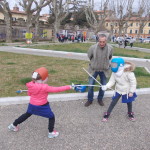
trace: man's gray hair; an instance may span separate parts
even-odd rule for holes
[[[98,35],[99,39],[102,38],[104,38],[104,36],[107,40],[107,36],[104,34],[100,34]]]

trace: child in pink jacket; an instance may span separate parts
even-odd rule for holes
[[[46,68],[42,67],[33,72],[32,77],[32,81],[26,84],[26,85],[28,89],[28,94],[30,97],[30,101],[28,107],[27,112],[23,114],[11,124],[8,127],[9,130],[13,131],[17,131],[19,130],[18,125],[19,124],[23,122],[31,116],[32,114],[48,118],[49,119],[48,130],[49,128],[48,138],[53,138],[58,136],[59,134],[59,132],[55,131],[54,128],[55,120],[55,116],[50,107],[49,103],[47,99],[48,95],[48,93],[62,92],[63,91],[70,90],[72,87],[68,85],[69,86],[54,87],[50,86],[47,84],[46,84],[48,80],[48,71]]]

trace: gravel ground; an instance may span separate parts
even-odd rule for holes
[[[101,108],[98,104],[96,100],[88,108],[84,107],[85,100],[72,101],[60,102],[52,102],[51,107],[55,114],[56,120],[55,129],[59,131],[60,133],[59,137],[52,139],[48,139],[47,135],[49,130],[47,128],[48,124],[48,119],[37,116],[32,116],[27,120],[23,123],[19,125],[20,129],[18,132],[12,132],[8,131],[7,126],[11,123],[19,116],[26,111],[28,105],[18,105],[0,106],[0,149],[3,150],[61,150],[150,150],[150,122],[149,118],[150,114],[149,108],[150,104],[150,95],[140,95],[137,99],[133,104],[133,111],[135,112],[136,122],[132,122],[128,120],[126,116],[127,110],[127,106],[119,101],[114,109],[108,122],[103,123],[101,121],[103,114],[107,109],[110,103],[111,98],[105,98],[105,106]]]

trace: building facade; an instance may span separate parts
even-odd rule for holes
[[[140,37],[145,38],[150,36],[150,19],[149,22],[147,18],[132,17],[129,21],[124,24],[122,32],[122,35],[124,35],[136,38]],[[116,18],[115,20],[106,19],[105,25],[106,29],[115,35],[118,36],[119,32],[119,23]],[[140,29],[140,24],[141,24],[145,25],[143,27],[143,29]],[[139,31],[140,30],[141,30],[140,34]]]
[[[15,41],[26,40],[25,33],[26,35],[26,25],[27,15],[24,11],[20,11],[18,6],[16,4],[11,11],[12,15],[12,32],[13,40]],[[49,24],[46,24],[48,16],[49,15],[42,15],[39,20],[40,20],[39,36],[39,40],[51,40],[52,38],[52,29],[47,25]],[[0,41],[4,41],[6,37],[6,30],[5,26],[6,26],[4,19],[4,15],[0,12]],[[34,37],[35,29],[33,24],[32,30],[33,35],[33,39]]]

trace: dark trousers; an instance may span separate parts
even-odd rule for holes
[[[108,114],[110,114],[117,103],[121,96],[119,96],[114,99],[112,101],[107,111]],[[131,102],[127,103],[128,114],[129,113],[133,112],[132,111],[132,102]]]
[[[32,114],[31,114],[27,112],[23,114],[19,117],[19,118],[14,121],[13,125],[16,126],[19,124],[20,124],[30,117]],[[49,122],[48,126],[49,132],[53,132],[55,121],[55,117],[51,118],[49,118]]]
[[[130,43],[130,46],[133,47],[133,43]]]
[[[93,75],[94,78],[96,79],[98,75],[100,78],[100,82],[102,85],[106,85],[107,78],[106,77],[104,73],[105,72],[96,71]],[[88,101],[93,101],[94,93],[94,87],[90,86],[88,88]],[[98,101],[102,101],[104,96],[104,92],[101,88],[99,89],[98,98],[97,96]],[[94,85],[95,84],[95,80],[91,77],[89,77],[89,85]]]

